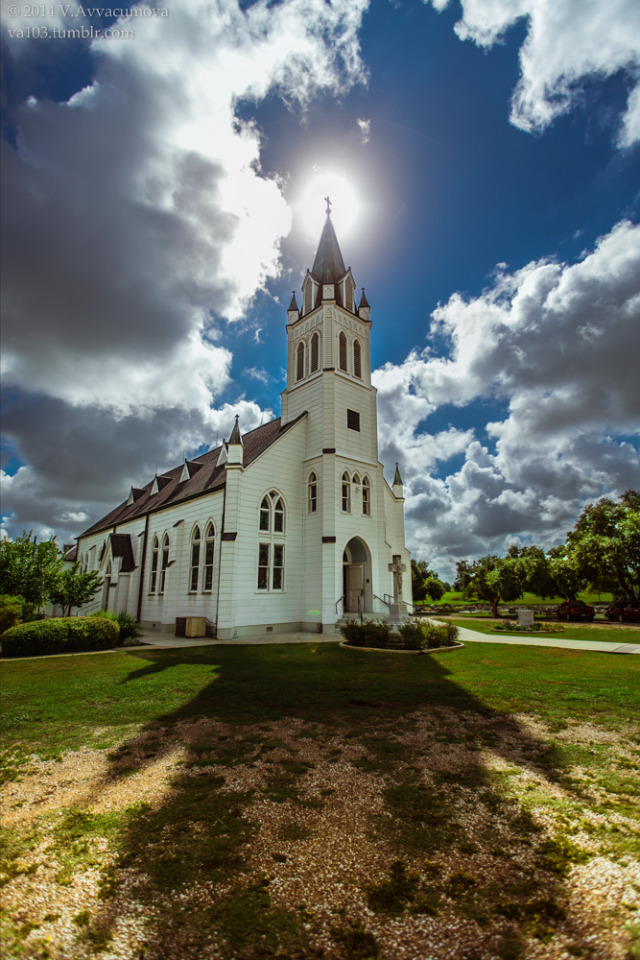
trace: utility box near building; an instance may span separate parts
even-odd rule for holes
[[[202,617],[186,617],[185,632],[185,637],[190,638],[206,637],[206,618]]]

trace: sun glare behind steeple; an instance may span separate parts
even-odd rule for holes
[[[347,237],[354,232],[360,217],[361,204],[356,190],[345,175],[336,171],[328,171],[320,172],[316,170],[307,183],[303,185],[293,205],[302,230],[308,238],[316,241],[326,219],[327,209],[326,198],[330,196],[331,206],[331,218],[336,230],[341,238]]]

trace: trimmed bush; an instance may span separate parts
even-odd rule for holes
[[[425,638],[422,625],[414,622],[407,622],[409,623],[399,625],[397,628],[398,635],[402,638],[405,648],[411,650],[421,650],[425,645]]]
[[[384,647],[386,646],[391,632],[388,624],[384,621],[365,621],[361,622],[351,618],[340,630],[347,643],[353,646]]]
[[[453,624],[449,623],[441,624],[428,623],[421,626],[425,636],[428,649],[437,649],[441,647],[447,647],[456,643],[458,638],[458,628]]]
[[[0,635],[20,622],[22,616],[24,601],[22,597],[17,596],[4,595],[0,597]]]
[[[34,656],[75,651],[108,649],[118,644],[119,628],[116,622],[91,618],[70,617],[37,621],[21,624],[6,631],[2,637],[2,655],[6,657]]]
[[[139,623],[133,616],[126,612],[122,611],[116,615],[114,612],[102,610],[89,615],[93,618],[104,618],[118,623],[120,631],[120,645],[129,639],[134,639],[140,636],[141,632]]]

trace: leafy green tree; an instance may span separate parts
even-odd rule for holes
[[[97,570],[82,572],[77,561],[71,568],[62,572],[50,594],[50,598],[52,602],[62,605],[66,615],[70,616],[73,607],[79,607],[91,600],[102,585],[102,579]]]
[[[461,561],[457,563],[457,578],[453,589],[462,590],[466,598],[477,598],[490,604],[492,615],[498,617],[498,603],[515,601],[521,597],[525,586],[522,564],[519,563],[519,557],[509,556],[501,558],[496,555],[488,555],[473,562]]]
[[[550,575],[554,588],[554,593],[566,600],[575,600],[579,592],[587,588],[589,580],[579,572],[575,556],[569,551],[565,543],[549,549],[547,556],[547,561]]]
[[[574,529],[567,535],[567,552],[578,572],[597,590],[610,591],[618,598],[628,600],[640,599],[640,491],[628,490],[616,501],[606,497],[584,509]]]
[[[441,598],[445,591],[444,585],[440,580],[436,572],[430,569],[425,561],[417,561],[412,559],[411,563],[412,581],[412,592],[413,600],[417,602],[424,601],[428,595],[433,600],[437,600]]]
[[[48,600],[61,572],[62,561],[55,538],[38,542],[33,533],[24,531],[22,536],[13,541],[6,539],[0,540],[0,594],[21,596],[27,605],[40,609]]]

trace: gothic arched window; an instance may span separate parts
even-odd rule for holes
[[[191,539],[190,585],[190,592],[197,592],[198,588],[200,561],[201,536],[199,527],[197,525],[193,531]]]
[[[206,532],[205,539],[204,568],[204,583],[203,587],[204,591],[212,591],[215,542],[215,531],[212,522],[209,522]]]
[[[282,498],[277,491],[273,490],[261,500],[259,530],[260,541],[258,545],[258,568],[257,589],[261,591],[284,591],[284,546],[285,524],[285,506]]]
[[[296,380],[298,381],[304,378],[304,343],[300,342],[298,345],[296,355]]]
[[[166,579],[166,573],[169,563],[169,536],[165,533],[162,543],[162,553],[160,575],[159,593],[163,594],[165,589]]]
[[[339,336],[339,366],[340,370],[347,371],[347,339],[345,334],[342,331]]]
[[[351,486],[348,472],[345,472],[342,477],[341,492],[342,512],[350,512],[351,506]]]
[[[150,575],[150,582],[149,589],[151,593],[155,593],[157,585],[157,577],[159,553],[159,543],[157,535],[155,535],[152,544],[151,570]]]
[[[308,510],[311,514],[317,511],[317,478],[315,472],[312,472],[309,477],[308,484]]]
[[[369,516],[371,511],[371,492],[369,479],[365,476],[362,482],[362,510],[363,514]]]
[[[362,375],[361,350],[361,346],[358,340],[354,340],[353,349],[354,376],[361,379]]]
[[[315,372],[319,367],[319,344],[320,340],[319,335],[317,332],[313,334],[311,341],[310,368],[310,372]]]

